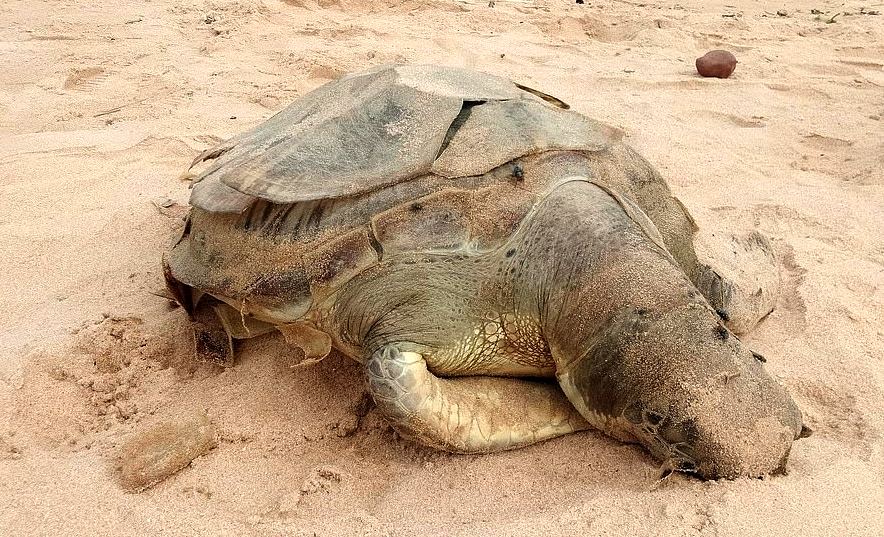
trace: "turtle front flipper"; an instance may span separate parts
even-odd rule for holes
[[[779,293],[780,282],[778,265],[770,240],[757,231],[743,234],[717,233],[699,233],[695,239],[699,261],[694,283],[723,320],[727,327],[737,334],[745,334],[774,309]]]
[[[429,371],[424,357],[418,353],[401,351],[397,345],[387,345],[372,354],[366,364],[369,389],[377,406],[396,431],[405,437],[435,448],[457,453],[485,453],[513,449],[588,428],[588,424],[571,405],[555,385],[513,378],[482,377],[439,378]]]

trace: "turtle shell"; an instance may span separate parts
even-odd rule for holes
[[[231,139],[197,157],[194,167],[208,161],[208,166],[194,174],[195,182],[191,205],[217,212],[242,212],[255,197],[276,203],[290,203],[337,198],[374,190],[432,172],[449,178],[483,173],[516,157],[551,149],[597,150],[609,145],[612,130],[584,116],[564,109],[562,101],[502,78],[462,69],[428,66],[389,66],[347,76],[319,87],[253,129]]]
[[[181,239],[165,258],[167,279],[176,294],[208,293],[257,318],[280,324],[297,320],[356,275],[393,256],[473,255],[502,247],[543,195],[564,178],[579,176],[599,181],[628,198],[626,212],[646,213],[661,231],[648,230],[672,248],[690,247],[691,220],[660,177],[644,160],[618,141],[618,131],[569,110],[558,99],[498,77],[461,69],[426,66],[387,66],[345,77],[316,89],[260,125],[198,156],[191,202],[193,208]]]

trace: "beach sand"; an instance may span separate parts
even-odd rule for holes
[[[0,6],[0,387],[0,535],[175,535],[416,536],[554,535],[876,536],[884,534],[884,144],[884,14],[884,4],[827,1],[757,2],[747,0],[659,2],[611,1],[469,1],[199,0],[5,1]],[[364,399],[360,367],[337,354],[311,367],[292,368],[297,354],[277,335],[244,342],[237,366],[225,370],[193,360],[185,314],[154,293],[163,287],[159,258],[181,228],[189,193],[181,174],[196,153],[265,119],[302,94],[346,72],[389,62],[435,63],[473,68],[508,77],[561,98],[572,108],[623,130],[628,141],[655,165],[704,229],[730,231],[757,227],[772,238],[781,264],[783,291],[777,309],[746,339],[798,402],[815,434],[794,444],[786,476],[707,483],[678,475],[654,490],[657,466],[645,451],[594,432],[575,434],[516,451],[484,456],[455,456],[416,446],[397,437]],[[115,475],[121,445],[147,427],[206,414],[217,431],[217,446],[172,477],[141,493],[124,492]],[[719,47],[733,52],[740,62],[730,80],[704,79],[695,74],[694,58]]]

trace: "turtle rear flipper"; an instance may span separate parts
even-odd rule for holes
[[[212,305],[210,300],[201,300],[205,294],[180,281],[174,276],[167,257],[164,255],[162,262],[163,270],[167,289],[177,303],[188,313],[193,331],[195,356],[199,359],[228,367],[234,364],[234,354],[232,336],[223,324]]]
[[[262,335],[274,330],[275,326],[246,315],[230,305],[184,283],[175,278],[167,260],[164,255],[163,267],[167,290],[173,299],[186,310],[191,320],[194,333],[195,354],[199,359],[228,367],[234,365],[235,357],[233,339],[245,339]]]
[[[234,364],[235,358],[232,336],[223,323],[213,307],[204,303],[199,305],[192,314],[192,324],[196,357],[201,360],[211,362],[228,368]]]
[[[270,332],[275,329],[274,325],[243,315],[240,311],[227,304],[213,298],[200,301],[196,306],[192,316],[192,326],[194,331],[195,353],[199,359],[227,367],[234,365],[235,360],[234,339],[245,339],[262,335]]]

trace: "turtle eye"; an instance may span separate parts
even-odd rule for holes
[[[622,413],[623,417],[631,423],[637,425],[643,423],[641,404],[636,401],[625,408]]]

